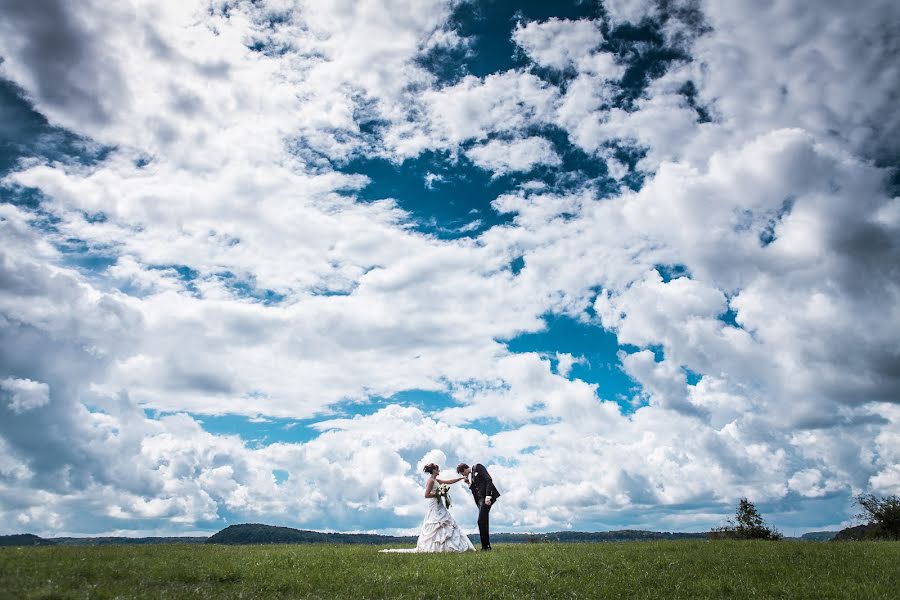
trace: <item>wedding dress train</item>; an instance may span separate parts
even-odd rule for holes
[[[429,553],[446,552],[463,552],[475,549],[469,538],[465,535],[449,511],[438,498],[429,498],[428,510],[415,549],[386,549],[379,552]]]

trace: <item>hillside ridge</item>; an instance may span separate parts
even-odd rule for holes
[[[254,523],[243,523],[229,526],[208,537],[197,536],[181,537],[172,536],[162,537],[134,537],[98,536],[45,538],[30,534],[0,535],[0,545],[13,546],[48,545],[171,544],[197,544],[201,543],[220,544],[298,544],[321,543],[354,544],[415,544],[417,536],[396,536],[380,534],[325,532]],[[492,541],[499,543],[555,542],[559,543],[578,542],[595,542],[705,539],[706,532],[693,533],[663,532],[640,530],[615,530],[602,532],[561,531],[542,533],[492,533]],[[469,536],[475,545],[481,542],[477,533]]]

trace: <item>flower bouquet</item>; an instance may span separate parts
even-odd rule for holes
[[[451,499],[449,493],[450,486],[446,484],[439,484],[434,492],[440,503],[442,498],[445,505],[448,510],[451,506]]]

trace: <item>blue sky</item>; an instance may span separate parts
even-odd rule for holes
[[[769,3],[626,0],[543,2],[370,0],[347,5],[289,0],[71,5],[53,0],[44,9],[0,2],[0,331],[0,533],[170,535],[210,532],[236,522],[260,522],[320,530],[413,532],[422,518],[423,463],[484,462],[505,492],[494,525],[504,531],[643,529],[699,531],[721,524],[741,496],[750,498],[787,534],[842,526],[851,520],[853,494],[900,491],[900,366],[898,154],[897,78],[888,59],[899,10],[889,1],[809,12],[793,0]],[[464,502],[457,519],[475,525]]]

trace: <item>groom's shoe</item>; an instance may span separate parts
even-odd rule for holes
[[[482,548],[482,551],[490,551],[493,549],[490,547],[486,547]]]

